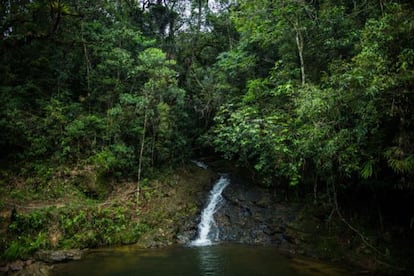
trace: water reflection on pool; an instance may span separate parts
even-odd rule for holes
[[[182,247],[178,246],[155,249],[142,249],[132,246],[96,250],[92,250],[80,261],[56,265],[51,275],[168,275],[268,275],[340,275],[349,274],[344,270],[334,266],[302,258],[291,258],[282,254],[275,247],[250,246],[234,244],[219,244],[205,247]]]

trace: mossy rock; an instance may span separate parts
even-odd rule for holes
[[[42,261],[48,263],[56,263],[74,260],[79,260],[81,259],[84,252],[84,251],[77,249],[71,249],[69,250],[41,250],[37,252],[36,251],[35,257],[37,260]]]
[[[110,191],[110,187],[104,182],[103,178],[94,171],[88,170],[84,170],[76,175],[73,182],[76,187],[85,195],[90,198],[97,199],[101,199],[106,197]]]

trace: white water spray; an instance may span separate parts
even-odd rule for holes
[[[222,192],[230,182],[229,178],[226,176],[221,176],[219,180],[216,183],[213,188],[210,192],[209,200],[208,204],[202,212],[200,224],[198,226],[198,238],[190,243],[190,245],[195,246],[206,246],[212,244],[211,235],[210,231],[212,226],[216,226],[214,218],[214,213],[218,210],[217,205],[221,202],[222,198],[221,194]],[[218,228],[212,240],[217,240],[219,233]]]
[[[191,160],[191,162],[192,162],[196,165],[201,168],[206,169],[208,168],[208,165],[205,163],[201,161],[195,160]]]

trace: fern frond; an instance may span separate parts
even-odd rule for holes
[[[413,174],[414,172],[414,154],[408,154],[410,155],[404,154],[404,153],[402,149],[398,147],[392,147],[388,149],[387,149],[385,153],[385,158],[386,156],[388,164],[396,173],[407,174]]]

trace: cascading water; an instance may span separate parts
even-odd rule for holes
[[[198,238],[192,241],[189,245],[196,246],[206,246],[212,244],[212,239],[217,241],[219,233],[217,226],[214,219],[214,214],[218,208],[218,204],[221,202],[222,198],[221,194],[226,187],[226,186],[230,184],[230,179],[226,176],[222,175],[216,183],[210,193],[208,204],[202,212],[201,216],[201,220],[198,226]],[[215,233],[211,233],[213,225],[216,229]],[[211,236],[214,235],[214,237]]]
[[[201,161],[195,160],[191,160],[191,162],[192,162],[196,165],[201,168],[206,169],[208,168],[208,165],[205,163]]]

